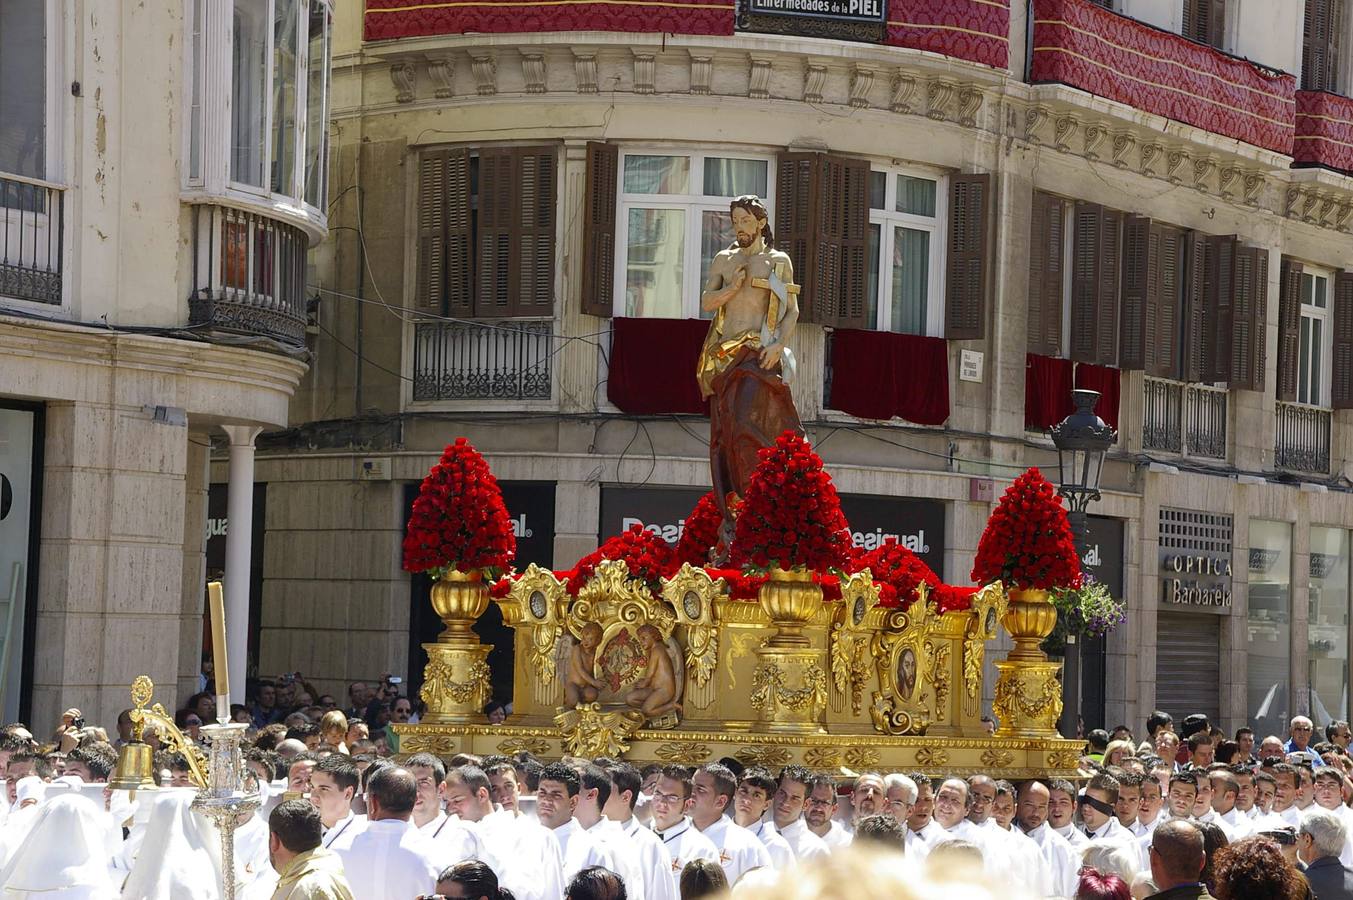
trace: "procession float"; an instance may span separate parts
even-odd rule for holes
[[[396,725],[402,753],[533,753],[544,759],[573,755],[697,765],[727,757],[775,768],[794,762],[819,771],[920,770],[936,775],[977,771],[1011,779],[1042,775],[1075,776],[1082,744],[1060,738],[1055,727],[1062,709],[1060,669],[1039,647],[1058,621],[1052,593],[1078,588],[1082,577],[1067,517],[1053,486],[1033,468],[1007,489],[979,541],[970,587],[945,584],[916,555],[893,541],[868,550],[854,548],[831,478],[805,438],[789,390],[794,361],[786,345],[799,316],[790,257],[774,248],[765,209],[755,196],[732,203],[731,220],[738,241],[715,258],[701,306],[714,314],[695,375],[711,407],[711,491],[695,506],[675,547],[640,526],[611,538],[568,570],[511,567],[515,545],[507,511],[487,462],[462,438],[450,445],[422,484],[404,540],[404,568],[432,576],[432,605],[447,628],[430,644],[421,696],[428,710],[417,725]],[[513,715],[503,724],[488,725],[482,713],[490,691],[488,652],[472,627],[493,602],[515,634]],[[994,663],[992,709],[999,728],[990,736],[981,722],[987,647],[1004,628],[1014,646]]]

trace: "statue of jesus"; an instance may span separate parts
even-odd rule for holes
[[[794,358],[787,345],[799,318],[798,285],[794,283],[790,256],[774,247],[767,211],[760,198],[747,194],[731,201],[730,215],[737,242],[718,254],[711,265],[701,298],[702,310],[715,313],[698,360],[697,377],[703,397],[711,399],[710,457],[713,492],[724,521],[721,531],[722,554],[731,545],[733,520],[729,501],[743,497],[758,460],[757,451],[771,445],[786,428],[802,435],[803,431],[788,384],[794,373]]]

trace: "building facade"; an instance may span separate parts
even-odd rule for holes
[[[290,400],[305,371],[305,274],[308,247],[325,237],[326,118],[331,10],[327,0],[240,0],[231,4],[164,0],[127,4],[15,0],[0,7],[0,708],[4,721],[33,721],[34,732],[54,726],[64,708],[78,706],[90,723],[112,726],[138,673],[150,675],[167,705],[199,689],[210,445],[216,440],[246,461],[259,430],[286,425]],[[251,496],[252,477],[236,481],[240,501]],[[236,614],[241,639],[247,619]]]
[[[727,201],[746,192],[766,198],[777,243],[792,255],[803,290],[795,401],[834,478],[860,544],[897,535],[953,583],[966,583],[979,534],[1004,485],[1025,467],[1056,465],[1046,428],[1067,414],[1073,385],[1101,390],[1100,413],[1120,429],[1094,513],[1087,565],[1128,599],[1129,622],[1085,654],[1083,694],[1089,725],[1139,724],[1151,709],[1207,712],[1229,729],[1248,721],[1273,731],[1292,713],[1347,717],[1353,377],[1353,280],[1345,273],[1353,229],[1353,36],[1340,1],[1045,0],[795,4],[776,0],[519,6],[370,0],[336,12],[330,236],[317,252],[314,360],[292,403],[289,429],[262,438],[256,480],[267,484],[257,666],[263,675],[299,669],[329,691],[391,671],[418,687],[422,641],[436,636],[424,584],[399,570],[399,545],[414,486],[452,438],[465,434],[486,454],[505,488],[527,561],[564,568],[634,520],[673,538],[708,482],[707,423],[692,368],[705,328],[698,302],[709,260],[731,241]],[[502,659],[510,636],[484,624]]]

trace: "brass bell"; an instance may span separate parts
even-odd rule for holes
[[[150,746],[137,740],[124,744],[120,749],[115,769],[109,781],[109,787],[113,789],[134,791],[139,790],[154,789],[156,785],[153,776],[154,765],[153,752]]]

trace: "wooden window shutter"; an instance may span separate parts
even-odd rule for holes
[[[442,149],[423,152],[418,161],[419,190],[417,212],[417,265],[414,309],[439,315],[468,316],[473,314],[473,256],[470,205],[469,151],[464,149]]]
[[[516,261],[509,278],[510,292],[510,316],[552,316],[555,282],[556,157],[554,147],[519,148],[516,155],[517,239]]]
[[[1305,0],[1301,72],[1302,78],[1300,87],[1305,90],[1337,91],[1339,79],[1339,60],[1344,22],[1344,0]]]
[[[1064,276],[1064,251],[1065,202],[1056,196],[1036,190],[1033,197],[1030,243],[1030,272],[1028,295],[1027,352],[1048,356],[1058,356],[1061,351]]]
[[[1278,318],[1277,400],[1291,402],[1296,400],[1300,363],[1301,290],[1303,267],[1299,261],[1283,258],[1281,265]]]
[[[1204,364],[1200,379],[1207,382],[1230,381],[1234,317],[1235,261],[1238,243],[1235,235],[1220,235],[1207,237],[1203,290],[1206,306],[1204,343]]]
[[[1341,271],[1334,278],[1332,305],[1332,335],[1333,339],[1332,358],[1332,406],[1336,409],[1353,409],[1353,272]]]
[[[1106,366],[1118,366],[1118,329],[1122,231],[1125,216],[1121,211],[1104,209],[1100,217],[1100,257],[1097,293],[1095,353],[1093,363]]]
[[[1215,365],[1211,355],[1213,343],[1210,339],[1209,322],[1212,312],[1207,301],[1207,267],[1209,260],[1209,241],[1207,236],[1199,232],[1189,231],[1184,236],[1185,258],[1184,263],[1182,311],[1184,323],[1182,378],[1188,382],[1204,381],[1204,374]]]
[[[517,154],[513,148],[494,148],[480,151],[479,158],[476,276],[474,315],[484,317],[504,317],[512,314],[513,302],[511,287],[514,257],[515,212],[521,205],[520,185],[517,180]]]
[[[588,142],[587,149],[584,212],[584,246],[582,272],[582,312],[591,315],[609,317],[613,314],[615,283],[615,245],[617,226],[617,196],[619,153],[617,146],[598,142]]]
[[[1176,379],[1180,378],[1180,358],[1182,281],[1183,275],[1184,235],[1181,229],[1160,223],[1153,223],[1152,230],[1158,237],[1155,243],[1157,258],[1155,266],[1156,286],[1152,304],[1155,314],[1154,329],[1148,324],[1148,338],[1155,349],[1153,354],[1149,351],[1147,374]]]
[[[1119,266],[1120,246],[1123,218],[1121,213],[1093,204],[1080,202],[1075,205],[1075,225],[1073,235],[1070,356],[1074,361],[1102,365],[1117,366]]]
[[[985,332],[986,310],[991,281],[989,251],[993,199],[991,176],[984,173],[953,175],[950,180],[949,234],[945,317],[947,338],[955,340],[983,339]]]
[[[773,230],[776,247],[787,253],[795,266],[795,275],[802,288],[799,296],[800,322],[817,322],[817,289],[816,254],[809,249],[816,245],[820,180],[818,176],[819,153],[784,152],[777,156],[775,224]]]
[[[1189,39],[1215,47],[1220,48],[1224,41],[1224,31],[1226,7],[1225,0],[1184,0],[1181,34]]]
[[[851,328],[867,328],[865,288],[867,283],[868,193],[869,165],[867,161],[831,155],[820,155],[815,164],[819,185],[816,235],[810,251],[815,257],[814,271],[815,287],[813,304],[815,320],[818,324]]]
[[[1264,248],[1237,247],[1235,255],[1235,274],[1232,312],[1233,316],[1230,383],[1232,389],[1263,391],[1266,359],[1265,342],[1268,254]]]
[[[1120,352],[1120,367],[1130,370],[1144,370],[1147,362],[1147,324],[1149,299],[1152,289],[1153,276],[1151,245],[1151,220],[1144,217],[1128,216],[1124,224],[1122,260],[1120,320],[1121,347]]]

